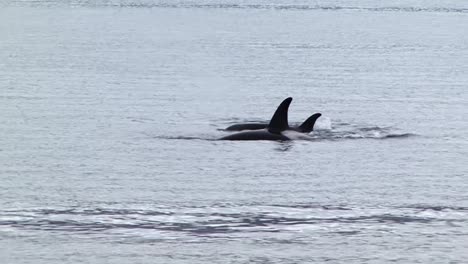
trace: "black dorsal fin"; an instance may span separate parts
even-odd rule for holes
[[[299,130],[302,132],[307,133],[311,133],[309,132],[313,131],[314,124],[315,124],[317,119],[321,116],[321,113],[316,113],[312,115],[305,121],[299,126]]]
[[[288,109],[292,99],[291,97],[288,97],[279,105],[271,119],[269,124],[267,128],[269,132],[274,133],[279,133],[289,128],[288,121]]]

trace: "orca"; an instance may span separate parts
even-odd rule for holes
[[[316,113],[312,115],[299,126],[297,127],[289,127],[288,130],[293,130],[297,132],[305,133],[309,133],[312,131],[317,119],[321,116],[321,113]],[[230,126],[223,130],[228,131],[233,131],[254,130],[258,130],[267,128],[268,124],[266,123],[240,123],[242,124],[237,124]]]
[[[264,129],[258,130],[245,131],[233,134],[220,138],[220,140],[268,140],[283,141],[290,140],[290,138],[282,134],[282,132],[289,129],[288,120],[288,109],[292,99],[291,97],[288,97],[278,106],[268,125]]]

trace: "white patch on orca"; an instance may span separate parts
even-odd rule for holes
[[[286,130],[281,133],[281,134],[287,137],[292,140],[309,140],[313,139],[312,137],[307,134],[299,132],[292,130]]]

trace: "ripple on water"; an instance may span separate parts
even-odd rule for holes
[[[311,230],[317,230],[345,235],[352,235],[367,230],[384,226],[391,229],[398,229],[405,225],[410,225],[422,227],[447,223],[468,227],[468,209],[461,207],[423,206],[419,205],[404,207],[382,208],[364,208],[342,205],[309,205],[305,204],[285,205],[274,204],[269,206],[249,206],[213,207],[208,208],[200,207],[195,208],[191,207],[175,209],[161,208],[156,210],[123,208],[63,209],[10,210],[1,212],[0,225],[2,229],[32,230],[41,231],[56,231],[70,233],[78,233],[83,232],[100,234],[104,233],[110,236],[115,232],[124,234],[152,231],[167,234],[171,239],[179,233],[187,235],[220,236],[234,234],[239,235],[251,233],[287,233]]]

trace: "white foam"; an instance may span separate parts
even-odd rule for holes
[[[321,116],[323,117],[319,118],[314,126],[314,130],[331,130],[332,128],[332,122],[330,118],[329,117],[325,117]]]

